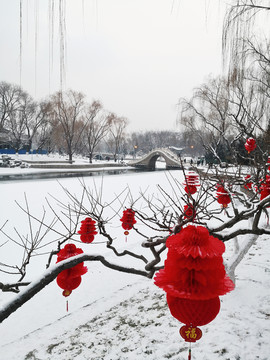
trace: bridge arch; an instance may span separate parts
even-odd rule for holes
[[[133,160],[128,163],[129,166],[133,166],[139,168],[144,168],[150,170],[154,170],[156,167],[156,162],[159,157],[165,158],[164,159],[166,163],[166,169],[173,169],[182,168],[181,163],[177,155],[170,150],[166,148],[167,149],[161,148],[163,149],[156,149],[139,159]]]

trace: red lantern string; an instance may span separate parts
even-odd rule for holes
[[[192,172],[190,172],[185,176],[186,180],[184,184],[185,185],[184,189],[186,193],[190,196],[196,193],[197,191],[197,187],[201,186],[200,185],[199,182],[199,178],[197,174]]]
[[[129,230],[131,230],[136,222],[135,217],[135,211],[134,211],[130,208],[123,211],[123,215],[121,219],[120,220],[122,223],[122,227],[125,231],[124,233],[126,236],[126,241],[127,239],[127,235],[129,234]]]
[[[95,224],[96,222],[92,219],[89,217],[86,218],[86,219],[81,222],[81,227],[78,233],[81,234],[80,238],[82,242],[87,243],[91,243],[94,239],[94,237],[97,233]]]
[[[163,289],[167,294],[167,301],[171,314],[186,326],[180,329],[180,334],[187,342],[194,342],[201,337],[201,331],[196,327],[207,324],[213,320],[219,312],[220,308],[220,302],[219,297],[234,289],[234,284],[225,272],[222,256],[225,250],[225,244],[218,239],[210,235],[207,229],[202,226],[188,225],[177,234],[169,236],[166,243],[168,250],[167,258],[165,261],[164,268],[157,272],[154,280],[156,285]]]
[[[256,144],[256,140],[253,138],[248,138],[246,141],[245,145],[244,145],[246,150],[249,152],[247,153],[249,153],[254,150],[255,150],[256,146],[257,146]]]
[[[62,295],[67,297],[73,292],[71,291],[75,289],[80,285],[81,281],[81,276],[87,272],[87,267],[84,266],[83,262],[76,265],[71,268],[61,271],[58,275],[56,280],[59,287],[63,289]],[[57,263],[62,261],[66,259],[83,253],[82,249],[78,248],[73,244],[67,244],[64,248],[59,251],[57,255]],[[67,307],[68,310],[68,304]]]
[[[229,193],[224,188],[222,185],[218,185],[217,188],[217,202],[222,205],[223,208],[226,208],[231,201],[231,199]]]

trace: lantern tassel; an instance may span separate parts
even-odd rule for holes
[[[190,347],[188,356],[188,360],[191,360],[191,344],[190,342]]]
[[[66,300],[66,311],[68,312],[69,311],[68,304],[68,300]]]

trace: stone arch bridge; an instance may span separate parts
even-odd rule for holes
[[[131,160],[127,165],[139,168],[144,168],[150,170],[154,170],[157,159],[160,157],[164,158],[164,159],[166,163],[166,169],[177,169],[182,168],[182,166],[180,160],[175,153],[170,150],[167,148],[159,148],[161,149],[156,149],[151,151],[151,152],[144,156],[138,159]]]

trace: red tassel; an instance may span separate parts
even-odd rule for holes
[[[68,304],[68,299],[66,302],[66,311],[68,312],[69,311]]]

